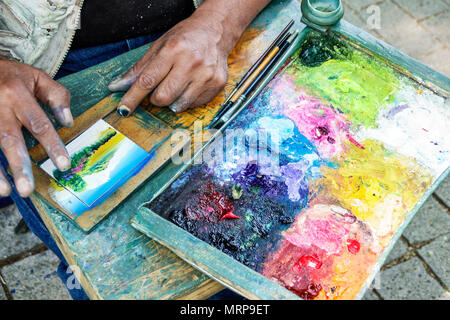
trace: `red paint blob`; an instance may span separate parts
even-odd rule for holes
[[[306,289],[301,289],[290,287],[292,288],[288,288],[290,291],[297,295],[301,298],[305,300],[312,300],[318,296],[322,288],[321,284],[317,284],[310,282],[312,283],[309,283]]]
[[[219,222],[225,219],[240,219],[240,217],[235,215],[231,212],[228,212],[219,219]]]
[[[216,223],[225,219],[231,218],[236,219],[240,218],[233,214],[233,203],[228,197],[219,192],[214,184],[210,183],[201,187],[198,193],[196,194],[188,200],[185,206],[185,212],[188,218],[192,220],[199,220],[204,219],[211,223]]]
[[[348,134],[347,133],[347,137],[351,143],[352,143],[359,148],[364,150],[365,148],[362,144],[358,143],[355,139]]]
[[[349,252],[353,254],[357,254],[360,250],[360,244],[357,240],[353,239],[348,239],[347,242],[348,243],[347,247]]]
[[[305,255],[301,257],[293,267],[292,270],[297,273],[299,273],[302,268],[307,267],[315,269],[319,269],[322,265],[322,263],[319,257],[315,254],[311,255]]]

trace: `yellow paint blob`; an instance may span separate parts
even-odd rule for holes
[[[378,237],[383,237],[396,231],[408,213],[418,202],[432,182],[432,176],[428,169],[420,165],[413,159],[393,152],[385,148],[382,143],[374,140],[367,140],[362,143],[364,148],[353,145],[336,160],[338,168],[327,167],[322,169],[324,177],[318,183],[330,196],[338,200],[342,206],[348,209],[360,219],[369,223]]]

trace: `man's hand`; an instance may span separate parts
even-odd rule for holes
[[[54,81],[42,71],[21,63],[10,61],[0,57],[0,146],[8,160],[17,190],[22,197],[30,196],[34,188],[34,180],[32,174],[31,163],[21,130],[22,126],[26,127],[41,144],[55,165],[60,170],[67,170],[71,164],[70,158],[62,142],[49,119],[38,103],[37,99],[50,106],[57,120],[63,125],[69,127],[73,125],[73,120],[70,110],[70,94],[66,88]],[[0,196],[9,195],[11,188],[5,176],[5,172],[0,169]]]
[[[150,102],[157,106],[169,106],[173,112],[181,112],[189,108],[207,103],[219,93],[226,84],[228,67],[227,60],[229,54],[245,28],[253,18],[269,1],[265,0],[208,0],[189,18],[181,22],[175,26],[153,44],[145,55],[122,77],[112,82],[109,86],[110,91],[128,91],[123,98],[117,111],[123,116],[127,116],[132,113],[143,99],[150,93]]]
[[[130,89],[123,98],[118,110],[121,115],[128,116],[148,94],[152,93],[150,99],[151,103],[157,106],[170,106],[174,112],[181,112],[192,106],[204,104],[214,97],[225,85],[227,78],[227,65],[228,49],[222,42],[221,30],[217,30],[217,26],[209,25],[207,21],[196,18],[190,18],[179,23],[154,43],[146,54],[119,80],[110,84],[111,91]]]

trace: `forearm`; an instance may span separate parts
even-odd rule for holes
[[[206,0],[195,12],[192,17],[193,18],[203,19],[206,27],[215,28],[222,34],[223,45],[227,51],[231,51],[239,38],[245,29],[257,15],[272,0]]]

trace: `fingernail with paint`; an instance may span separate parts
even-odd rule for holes
[[[69,108],[64,108],[63,111],[64,120],[67,127],[72,127],[74,123],[73,117]]]
[[[56,164],[58,168],[62,171],[64,171],[70,168],[71,166],[71,161],[68,157],[64,156],[58,156],[56,159]]]
[[[6,181],[2,180],[0,180],[0,195],[3,196],[8,196],[10,194],[11,190],[10,186],[9,185]]]
[[[169,109],[173,111],[175,113],[179,113],[184,111],[188,109],[191,104],[191,102],[182,97],[182,98],[177,99],[176,101],[169,106]]]
[[[131,112],[129,108],[125,105],[122,105],[118,107],[117,112],[118,112],[120,116],[124,117],[128,117],[129,116]]]
[[[111,92],[112,91],[116,90],[117,84],[120,82],[121,78],[122,77],[119,77],[117,78],[108,84],[108,88]]]
[[[181,109],[180,105],[173,103],[175,104],[170,105],[169,108],[169,109],[175,113],[179,113],[181,110]]]
[[[16,183],[17,190],[18,190],[21,196],[27,196],[31,194],[33,190],[33,186],[32,183],[26,178],[22,177],[18,179]]]
[[[60,106],[61,107],[57,108],[54,114],[55,114],[55,118],[56,118],[58,122],[67,127],[72,127],[74,123],[73,122],[73,118],[69,108],[67,108]]]
[[[118,77],[114,79],[114,80],[109,83],[109,85],[113,85],[117,84],[121,79],[122,81],[122,77],[120,76],[118,76]]]

